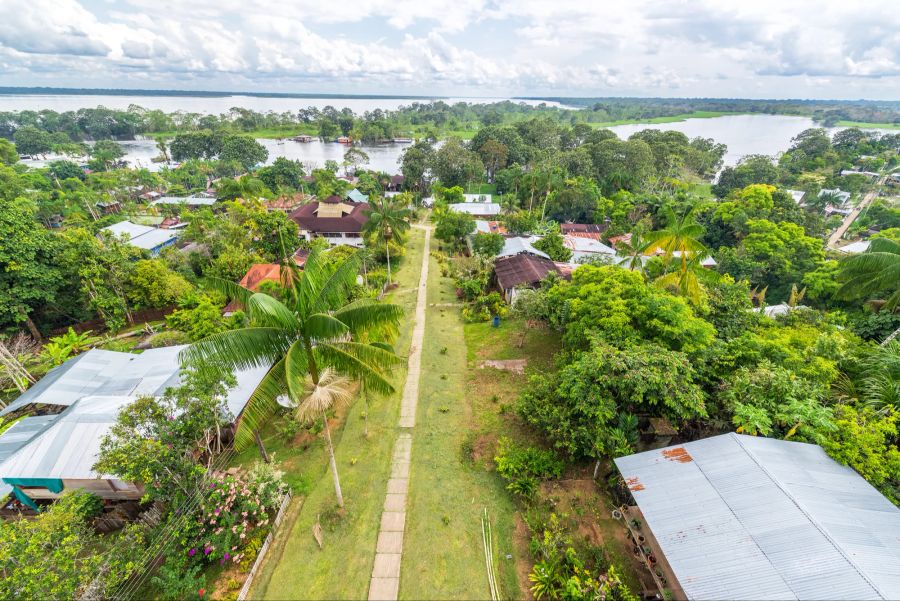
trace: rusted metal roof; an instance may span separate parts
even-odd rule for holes
[[[689,599],[900,599],[900,510],[850,468],[836,463],[817,445],[733,434],[728,434],[615,459],[616,464]]]
[[[501,257],[495,261],[495,271],[498,283],[502,290],[507,290],[524,285],[533,285],[538,283],[550,272],[560,272],[556,264],[549,259],[524,253],[511,256]]]

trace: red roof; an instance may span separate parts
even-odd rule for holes
[[[405,181],[405,176],[401,175],[395,175],[391,177],[391,184],[396,185],[400,185],[404,183]]]
[[[276,199],[265,202],[266,208],[270,210],[283,210],[281,211],[293,210],[297,208],[302,204],[312,198],[311,196],[301,193],[297,193],[291,196],[283,196]]]
[[[257,291],[260,285],[266,281],[271,281],[280,282],[280,266],[277,264],[254,264],[248,271],[240,281],[241,286],[253,291]]]
[[[329,203],[343,203],[351,208],[351,212],[341,217],[319,217],[316,213],[319,207],[320,202],[312,202],[301,207],[289,215],[290,219],[296,222],[301,228],[311,232],[326,233],[358,233],[362,231],[362,227],[368,220],[367,212],[370,208],[368,203],[358,203],[335,196],[330,196],[322,202]]]

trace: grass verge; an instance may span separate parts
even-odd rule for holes
[[[358,599],[366,597],[374,558],[377,535],[390,466],[391,451],[396,437],[400,396],[405,376],[405,368],[392,374],[397,393],[387,398],[371,399],[369,405],[369,438],[364,437],[364,403],[358,399],[349,409],[343,427],[333,433],[339,472],[346,504],[342,512],[336,511],[333,484],[324,448],[320,439],[289,469],[288,479],[297,479],[296,469],[303,471],[301,481],[309,477],[308,494],[294,503],[301,503],[295,519],[282,529],[251,592],[251,598],[280,599]],[[386,301],[401,305],[409,317],[413,314],[423,249],[424,233],[413,228],[406,257],[396,279],[399,287],[386,297]],[[408,352],[412,326],[412,318],[403,321],[396,347],[403,356]],[[312,529],[317,520],[322,524],[324,547],[320,550],[312,535]]]
[[[836,122],[835,126],[840,127],[854,127],[862,129],[881,129],[900,130],[900,123],[874,123],[842,120]]]

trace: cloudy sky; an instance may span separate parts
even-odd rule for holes
[[[303,0],[0,0],[0,86],[108,87],[201,90],[469,95],[671,96],[900,99],[900,11],[893,0],[871,0],[864,4],[830,0],[624,0]]]

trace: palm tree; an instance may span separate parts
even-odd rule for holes
[[[645,254],[663,253],[663,258],[667,265],[671,265],[673,257],[679,259],[679,266],[677,270],[666,274],[657,279],[657,284],[676,291],[696,304],[702,301],[702,287],[700,281],[710,274],[704,274],[705,269],[700,262],[710,254],[700,239],[704,232],[704,228],[694,220],[693,207],[679,217],[671,207],[664,207],[660,212],[666,223],[666,228],[649,233]]]
[[[845,281],[836,294],[844,298],[877,297],[884,301],[879,310],[896,311],[900,305],[900,242],[887,238],[874,238],[865,252],[841,260],[841,269],[840,278]]]
[[[313,248],[301,273],[291,259],[284,261],[282,267],[283,302],[263,293],[255,293],[229,282],[216,280],[215,285],[246,308],[250,326],[213,335],[193,344],[181,353],[182,361],[215,359],[234,369],[271,367],[247,402],[239,422],[235,443],[240,450],[259,437],[258,429],[277,412],[279,396],[286,395],[303,416],[321,418],[339,507],[344,504],[326,415],[328,408],[347,397],[337,389],[344,385],[344,377],[360,381],[367,390],[387,394],[394,390],[388,379],[388,370],[402,362],[400,357],[383,344],[374,342],[369,344],[358,341],[369,331],[396,326],[404,313],[398,306],[365,299],[348,302],[350,288],[355,284],[360,261],[357,253],[336,265],[326,260],[318,249]]]
[[[627,266],[629,270],[637,270],[643,273],[644,265],[643,259],[650,243],[644,236],[642,231],[639,227],[632,232],[629,240],[622,240],[616,243],[616,253],[619,257],[623,257],[622,264]]]
[[[366,235],[375,234],[384,241],[387,261],[387,282],[389,286],[392,282],[389,246],[391,240],[395,235],[399,238],[409,229],[410,225],[408,221],[411,211],[406,207],[385,198],[377,198],[371,203],[370,208],[366,213],[368,220],[362,229]]]

